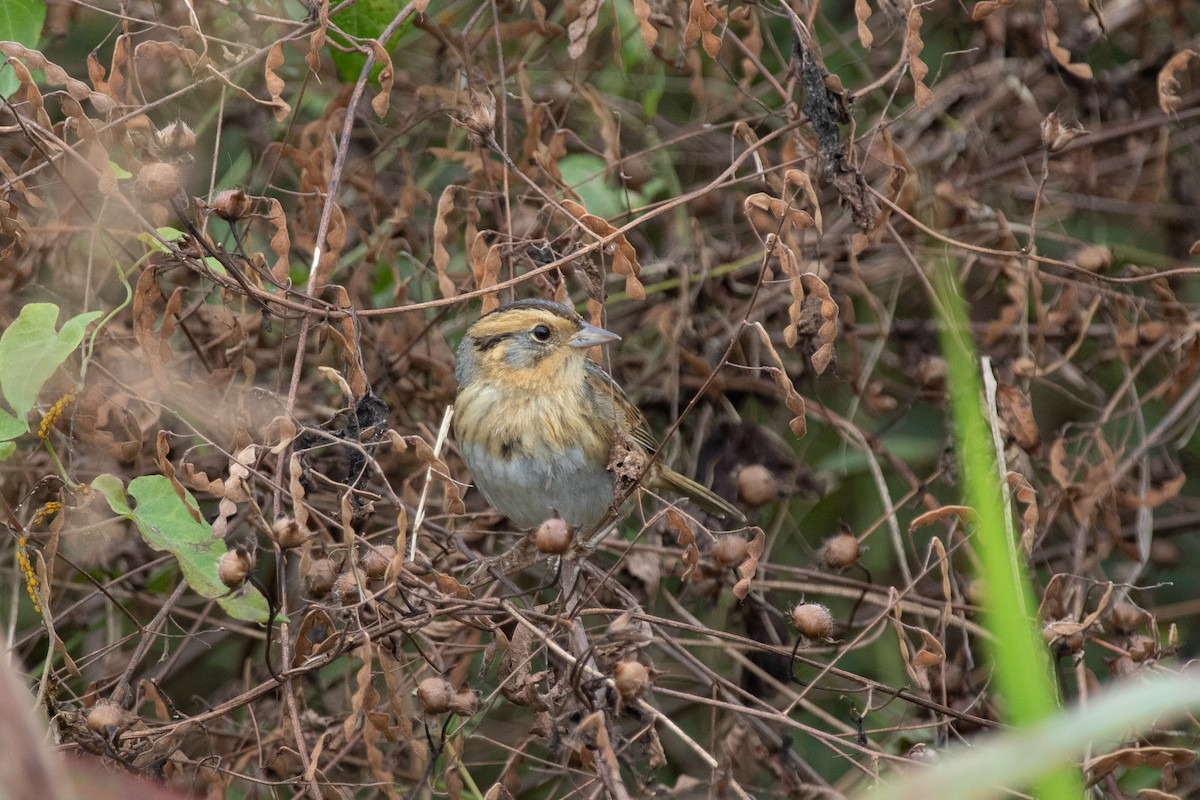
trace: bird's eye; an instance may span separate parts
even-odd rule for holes
[[[545,325],[537,325],[532,329],[531,333],[534,339],[540,342],[548,342],[551,336],[551,331],[549,327]]]

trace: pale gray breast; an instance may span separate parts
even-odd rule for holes
[[[493,456],[481,444],[460,444],[461,453],[477,486],[491,505],[520,527],[531,528],[549,518],[556,512],[567,522],[582,531],[588,531],[598,522],[611,505],[614,494],[614,476],[601,466],[587,462],[581,448],[574,448],[563,453],[553,461],[525,456],[518,456],[506,459]]]

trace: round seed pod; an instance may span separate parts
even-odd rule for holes
[[[135,191],[140,198],[152,202],[160,202],[168,200],[180,189],[180,177],[178,168],[174,165],[161,162],[152,162],[144,165],[138,173],[134,181]]]
[[[439,714],[444,713],[450,709],[450,704],[453,693],[450,683],[439,677],[432,677],[422,680],[418,685],[416,693],[418,701],[427,714]]]
[[[169,124],[160,130],[154,132],[153,137],[155,144],[162,150],[163,154],[174,158],[189,155],[196,145],[197,137],[193,130],[181,119]]]
[[[1113,604],[1109,612],[1109,621],[1115,631],[1126,634],[1131,633],[1145,620],[1145,613],[1132,603],[1124,602]]]
[[[1139,663],[1156,656],[1158,652],[1158,642],[1153,636],[1143,636],[1139,635],[1134,637],[1128,649],[1132,660]]]
[[[726,534],[719,537],[713,545],[711,551],[712,558],[724,567],[732,567],[745,560],[747,552],[747,543],[743,537],[733,534]]]
[[[243,189],[227,189],[220,192],[214,197],[210,207],[217,216],[224,220],[232,222],[248,216],[252,210],[252,202]]]
[[[827,541],[823,552],[825,564],[831,569],[842,570],[857,563],[862,553],[857,538],[851,533],[839,533]]]
[[[239,588],[254,568],[255,560],[253,552],[239,546],[225,552],[219,560],[218,567],[219,578],[226,587],[233,589]]]
[[[828,639],[832,633],[833,625],[832,614],[826,606],[814,603],[801,603],[792,609],[792,619],[800,634],[810,640],[821,640]]]
[[[455,692],[449,699],[449,711],[460,716],[470,716],[476,713],[479,709],[479,698],[476,692],[468,688],[464,687]]]
[[[302,529],[295,518],[288,516],[283,516],[276,520],[272,527],[271,532],[272,537],[281,549],[289,549],[301,546],[311,538],[311,533]]]
[[[322,597],[329,594],[333,588],[337,577],[337,570],[333,561],[327,557],[316,559],[312,561],[303,577],[308,594],[313,597]]]
[[[360,559],[360,564],[370,580],[379,580],[383,578],[387,569],[396,555],[395,546],[385,544],[364,550]]]
[[[559,517],[553,517],[541,523],[535,530],[533,536],[535,545],[539,552],[548,555],[559,555],[567,552],[572,542],[573,536],[573,529]]]
[[[737,496],[739,501],[750,508],[758,508],[776,499],[778,495],[778,483],[773,473],[766,467],[760,464],[753,464],[742,467],[736,476]]]
[[[332,591],[332,598],[344,606],[354,605],[361,600],[361,592],[358,578],[352,570],[341,573],[336,579]]]
[[[625,660],[617,663],[614,669],[613,676],[615,686],[621,703],[626,704],[633,702],[642,697],[650,686],[651,676],[649,668],[639,662],[632,660]]]

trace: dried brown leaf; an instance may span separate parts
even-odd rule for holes
[[[676,534],[676,542],[684,547],[682,559],[686,565],[685,571],[681,577],[682,581],[686,582],[699,566],[700,556],[695,540],[695,536],[684,515],[674,508],[668,508],[666,512],[667,527]]]
[[[1022,529],[1020,539],[1022,548],[1027,556],[1031,554],[1033,546],[1036,528],[1040,518],[1035,491],[1026,478],[1019,473],[1011,471],[1007,473],[1006,478],[1016,500],[1026,507],[1022,515]]]
[[[640,33],[646,50],[652,50],[657,42],[658,30],[651,24],[650,20],[653,10],[648,0],[633,0],[634,11],[639,21]]]
[[[170,442],[167,432],[160,430],[157,435],[156,440],[155,461],[160,471],[170,482],[173,490],[196,522],[203,524],[204,521],[198,509],[187,502],[188,492],[179,480],[174,467],[167,456],[170,449]]]
[[[997,410],[1010,435],[1019,447],[1032,454],[1040,454],[1041,446],[1040,431],[1035,419],[1030,398],[1018,387],[1011,384],[999,384],[996,391]]]
[[[1084,766],[1090,783],[1094,783],[1119,767],[1130,769],[1148,767],[1161,770],[1169,766],[1180,768],[1189,766],[1196,762],[1197,752],[1189,748],[1175,747],[1148,746],[1121,749],[1089,760]]]
[[[454,208],[455,195],[460,187],[456,184],[449,184],[440,195],[436,210],[433,231],[433,261],[437,275],[438,286],[443,298],[455,297],[459,291],[446,272],[450,260],[450,255],[447,245],[455,238],[455,233],[450,224],[449,218]]]
[[[822,323],[818,330],[818,336],[821,344],[811,357],[811,362],[818,376],[825,371],[834,357],[834,346],[838,330],[839,306],[833,299],[825,282],[816,273],[806,273],[801,276],[801,283],[808,294],[820,301],[819,311]]]
[[[1164,114],[1170,114],[1178,112],[1182,106],[1182,99],[1179,94],[1181,85],[1177,75],[1187,69],[1193,58],[1200,58],[1200,52],[1190,49],[1183,49],[1176,53],[1164,64],[1157,77],[1158,103]]]
[[[691,0],[689,7],[688,20],[684,35],[684,44],[689,48],[694,46],[697,41],[702,41],[702,47],[710,58],[716,58],[720,50],[720,40],[713,32],[718,22],[718,14],[723,16],[723,12],[704,0]]]
[[[329,13],[330,3],[323,0],[316,3],[314,9],[315,27],[309,39],[309,49],[305,56],[306,65],[313,74],[320,74],[321,68],[321,54],[325,47],[329,21],[328,17]]]
[[[641,269],[635,249],[624,234],[618,234],[618,229],[602,218],[587,212],[582,205],[571,200],[563,200],[562,207],[582,225],[596,235],[607,238],[615,236],[609,244],[613,260],[613,270],[626,278],[625,291],[632,299],[645,300],[645,290],[639,279]]]
[[[972,20],[977,22],[985,19],[992,14],[999,10],[1014,4],[1017,0],[981,0],[972,9]]]
[[[277,122],[283,122],[291,112],[291,107],[281,96],[286,87],[285,81],[276,73],[277,69],[284,64],[284,58],[281,43],[276,41],[269,50],[265,60],[264,69],[266,85],[270,97],[274,115]]]
[[[1156,487],[1150,487],[1143,496],[1126,490],[1119,493],[1118,499],[1122,506],[1129,509],[1148,508],[1156,508],[1179,494],[1186,482],[1187,475],[1182,472],[1166,480],[1160,485]]]
[[[871,10],[867,0],[855,0],[855,6],[854,10],[857,23],[857,33],[860,43],[863,48],[870,48],[873,44],[873,36],[867,24],[871,15]]]
[[[923,82],[928,73],[928,66],[918,58],[925,45],[920,36],[920,28],[923,21],[919,5],[914,4],[910,10],[907,18],[905,42],[910,73],[914,82],[914,98],[918,107],[925,108],[931,104],[933,98],[930,90]]]
[[[751,324],[757,331],[762,344],[776,366],[772,367],[765,366],[761,368],[769,371],[777,386],[785,392],[785,406],[796,415],[789,423],[789,426],[795,436],[802,437],[806,434],[805,402],[796,390],[784,367],[782,360],[774,347],[766,330],[761,324],[756,322]]]
[[[612,112],[610,105],[593,86],[585,84],[579,87],[578,91],[589,104],[599,123],[599,131],[604,147],[603,151],[606,165],[610,167],[619,167],[621,160],[620,129]]]
[[[889,601],[888,606],[891,610],[892,624],[897,636],[897,645],[906,671],[910,678],[924,691],[929,691],[930,685],[927,669],[918,667],[913,660],[913,653],[905,632],[905,625],[901,618],[901,603],[895,587],[889,587]]]
[[[388,52],[378,41],[373,39],[368,41],[376,62],[383,66],[378,76],[380,91],[371,101],[372,108],[380,119],[386,117],[390,104],[390,96],[394,80],[394,68]]]
[[[818,233],[823,232],[823,222],[818,195],[810,177],[806,172],[793,168],[785,171],[785,182],[795,185],[802,190],[805,197],[812,209],[812,217],[814,226]]]
[[[289,259],[291,242],[287,227],[287,218],[281,203],[276,198],[267,198],[268,208],[266,219],[268,225],[273,231],[269,244],[270,249],[276,256],[275,262],[270,269],[271,274],[276,282],[286,285],[289,274]]]
[[[973,508],[963,505],[947,505],[926,512],[919,515],[910,522],[908,529],[910,533],[922,527],[951,518],[973,523],[978,520],[978,516]]]
[[[1056,62],[1065,70],[1079,78],[1089,80],[1093,78],[1093,71],[1088,64],[1080,62],[1071,62],[1071,52],[1061,45],[1058,35],[1055,29],[1058,23],[1057,9],[1053,0],[1045,0],[1043,7],[1043,14],[1047,46]]]
[[[578,7],[578,16],[568,26],[568,54],[571,59],[579,59],[585,51],[588,43],[588,39],[598,24],[599,15],[603,4],[600,0],[583,0]]]
[[[481,231],[476,235],[471,247],[471,257],[476,286],[480,290],[485,290],[497,284],[502,263],[501,256],[501,246],[497,244],[489,247],[487,243],[490,233],[486,231]],[[491,292],[483,296],[481,313],[486,314],[498,308],[500,303],[498,293]]]
[[[747,544],[746,557],[736,569],[739,578],[732,590],[733,595],[740,601],[744,600],[749,593],[760,560],[765,550],[765,534],[761,528],[755,527],[753,537]]]
[[[1076,121],[1064,122],[1057,111],[1053,111],[1043,119],[1040,128],[1040,132],[1043,145],[1051,153],[1059,152],[1074,140],[1082,136],[1089,135],[1090,132],[1085,129]]]
[[[755,193],[746,198],[744,202],[745,211],[748,217],[751,209],[768,212],[776,219],[785,219],[799,231],[814,226],[816,222],[809,213],[795,207],[786,200],[772,197],[764,193]]]

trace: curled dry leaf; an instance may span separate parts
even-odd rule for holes
[[[1051,153],[1059,152],[1075,139],[1090,133],[1077,122],[1064,122],[1056,110],[1045,117],[1040,126],[1041,139],[1044,147]]]
[[[604,4],[599,0],[583,0],[578,7],[578,16],[569,24],[567,29],[569,42],[568,53],[571,59],[577,59],[581,57],[586,49],[589,36],[597,26],[601,8]]]
[[[772,197],[765,193],[754,193],[744,200],[744,214],[753,221],[754,217],[752,211],[763,211],[768,213],[778,220],[785,220],[797,230],[803,230],[815,226],[815,220],[808,212],[795,207],[788,201]]]
[[[857,33],[860,43],[864,49],[869,48],[873,45],[873,36],[867,24],[871,15],[871,10],[867,0],[855,0],[855,5],[854,10],[857,23]]]
[[[375,61],[383,66],[377,78],[380,85],[380,91],[371,101],[372,108],[381,119],[386,116],[390,105],[390,96],[394,80],[394,68],[387,49],[376,40],[371,39],[367,41],[371,48]]]
[[[1033,413],[1032,404],[1027,394],[1013,384],[999,384],[997,388],[997,410],[1009,433],[1018,446],[1027,452],[1035,455],[1041,452],[1041,443],[1040,432]]]
[[[801,275],[801,283],[809,295],[816,298],[820,301],[819,311],[822,322],[818,330],[820,345],[811,358],[812,364],[818,375],[822,374],[828,367],[834,356],[834,345],[838,330],[839,307],[831,296],[828,286],[817,274],[809,272]]]
[[[433,261],[436,272],[439,289],[443,298],[455,297],[458,293],[457,288],[446,272],[450,259],[450,254],[447,246],[454,238],[457,232],[451,229],[449,217],[454,208],[455,195],[459,187],[457,184],[450,184],[443,191],[437,204],[433,229]]]
[[[666,514],[667,525],[676,535],[676,542],[684,547],[682,559],[686,565],[685,571],[680,580],[686,582],[697,569],[700,559],[699,551],[696,545],[695,536],[682,513],[673,508],[668,508]]]
[[[973,508],[963,505],[946,505],[919,515],[910,522],[908,529],[909,534],[919,528],[954,517],[965,522],[973,523],[978,521],[978,514]]]
[[[465,506],[462,499],[460,486],[451,478],[449,470],[444,461],[435,454],[432,447],[419,435],[402,436],[390,428],[387,433],[392,444],[398,452],[404,452],[411,445],[418,459],[432,468],[432,473],[442,487],[446,497],[446,510],[452,514],[465,514]]]
[[[496,244],[489,247],[487,241],[491,234],[487,231],[480,231],[475,236],[470,249],[471,262],[477,289],[484,290],[498,284],[500,269],[502,265],[500,244]],[[483,296],[481,314],[487,314],[499,307],[500,303],[498,293],[492,292]]]
[[[804,196],[813,210],[812,215],[813,224],[818,233],[823,232],[823,222],[818,195],[808,174],[801,170],[792,168],[785,171],[785,182],[796,186],[803,191]]]
[[[86,83],[70,76],[65,69],[47,59],[40,51],[28,48],[14,41],[0,42],[0,53],[7,59],[15,59],[10,64],[16,72],[19,63],[24,70],[24,74],[31,79],[30,70],[43,72],[41,78],[46,85],[64,87],[69,97],[78,102],[86,100],[100,113],[105,114],[116,109],[116,104],[108,92],[108,85],[103,80],[103,68],[89,56],[88,70],[97,91],[90,90]]]
[[[584,227],[599,237],[612,238],[607,247],[612,256],[613,269],[616,273],[625,277],[625,291],[632,299],[645,300],[645,290],[639,279],[641,268],[635,249],[624,234],[620,234],[617,229],[601,217],[588,213],[582,205],[570,200],[563,200],[562,207]]]
[[[658,35],[657,29],[651,24],[650,20],[653,10],[648,0],[633,0],[633,6],[635,14],[639,21],[640,32],[644,45],[647,50],[652,50],[657,41]]]
[[[179,480],[174,467],[168,457],[170,446],[168,435],[166,431],[160,430],[156,438],[156,446],[155,461],[161,473],[168,478],[175,493],[189,513],[197,523],[204,523],[199,510],[186,500],[188,493],[186,489]]]
[[[905,624],[902,620],[899,597],[895,587],[889,587],[889,602],[888,606],[891,610],[892,622],[897,638],[897,645],[906,671],[911,679],[924,691],[929,692],[931,685],[927,668],[917,666],[914,662],[914,656],[905,632]]]
[[[697,41],[702,41],[703,48],[710,58],[716,58],[720,50],[721,41],[713,32],[718,22],[718,13],[723,16],[723,12],[710,5],[706,0],[692,0],[689,6],[688,21],[684,35],[684,44],[688,47],[694,46]]]
[[[972,20],[977,22],[983,20],[1000,9],[1013,5],[1017,0],[980,0],[972,9]]]
[[[919,5],[914,4],[910,10],[907,18],[905,42],[908,59],[909,69],[914,82],[914,98],[918,107],[925,108],[929,106],[933,99],[931,91],[923,82],[928,73],[928,66],[919,59],[919,55],[924,48],[924,44],[920,36],[920,28],[923,21]]]
[[[1121,749],[1092,759],[1085,764],[1090,783],[1094,783],[1120,766],[1129,769],[1144,767],[1149,767],[1160,770],[1170,766],[1178,768],[1188,767],[1196,761],[1197,755],[1195,751],[1187,748],[1147,746]]]
[[[275,254],[276,259],[270,270],[272,276],[276,282],[285,285],[288,279],[291,242],[287,227],[287,219],[280,201],[274,198],[267,198],[268,210],[266,219],[269,227],[274,231],[269,242],[270,251]]]
[[[1151,487],[1143,494],[1126,491],[1119,492],[1118,499],[1122,507],[1130,509],[1148,508],[1152,509],[1158,507],[1177,496],[1185,485],[1187,477],[1185,473],[1181,472],[1179,474],[1167,479],[1157,487]]]
[[[1087,63],[1071,62],[1071,52],[1061,45],[1058,35],[1055,30],[1058,23],[1057,9],[1054,0],[1045,0],[1043,7],[1043,14],[1047,44],[1052,56],[1061,68],[1079,78],[1089,80],[1093,78],[1093,71]]]
[[[746,558],[736,569],[739,579],[731,591],[739,601],[744,600],[749,593],[752,580],[756,573],[758,564],[765,549],[765,535],[761,528],[754,527],[754,537],[746,545]]]
[[[281,122],[287,118],[291,111],[291,106],[281,96],[286,87],[285,81],[276,73],[277,69],[284,64],[284,58],[281,43],[277,40],[271,47],[267,55],[264,66],[265,79],[268,92],[271,98],[271,104],[276,121]]]
[[[939,639],[930,632],[920,627],[918,631],[922,640],[922,645],[912,657],[912,663],[915,668],[925,669],[940,665],[945,661],[945,649]]]
[[[784,367],[782,360],[774,347],[766,330],[761,324],[756,322],[751,325],[757,330],[761,343],[776,366],[772,367],[766,366],[761,367],[769,372],[778,387],[785,392],[785,406],[797,415],[789,422],[789,427],[798,438],[806,434],[805,403],[803,399],[795,389],[793,384]]]
[[[1033,545],[1036,527],[1040,517],[1037,503],[1036,492],[1025,477],[1019,473],[1010,471],[1006,476],[1007,481],[1017,501],[1026,507],[1022,515],[1022,530],[1020,539],[1022,548],[1027,556],[1031,554]]]
[[[1182,105],[1182,100],[1178,93],[1181,85],[1177,75],[1187,68],[1192,59],[1200,57],[1200,52],[1190,49],[1185,49],[1176,53],[1164,64],[1157,77],[1158,103],[1164,114],[1170,114],[1178,112]]]

